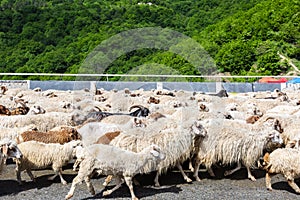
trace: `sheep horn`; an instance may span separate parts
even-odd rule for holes
[[[131,112],[131,110],[135,108],[144,109],[145,107],[141,105],[133,105],[135,106],[131,106],[129,109],[129,112]]]
[[[275,117],[268,117],[262,122],[265,122],[270,119],[275,119]]]
[[[102,109],[97,106],[94,106],[94,110],[99,111],[97,112],[102,112]]]

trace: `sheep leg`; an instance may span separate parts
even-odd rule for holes
[[[20,170],[16,169],[16,172],[17,180],[20,186],[21,184],[22,186],[21,172]]]
[[[289,185],[294,189],[296,193],[300,193],[300,190],[296,183],[295,184],[294,179],[289,179],[288,182]]]
[[[48,178],[48,180],[52,180],[50,181],[54,180],[54,178],[58,175],[59,175],[61,182],[64,186],[65,185],[68,183],[63,179],[62,174],[62,169],[60,168],[58,169],[53,169],[55,173],[54,175]]]
[[[89,191],[92,195],[95,195],[95,191],[93,186],[91,182],[90,181],[90,180],[92,176],[93,175],[88,175],[90,176],[86,176],[84,179],[86,184]]]
[[[124,179],[125,177],[125,181],[129,189],[131,194],[132,200],[138,200],[138,199],[135,195],[133,189],[132,181],[132,177],[125,176]]]
[[[65,197],[66,200],[71,198],[71,196],[72,198],[77,184],[82,182],[84,178],[85,177],[81,175],[83,174],[79,174],[73,179],[72,184],[70,190],[66,196]]]
[[[241,169],[241,163],[238,163],[237,167],[231,170],[228,170],[224,172],[224,176],[227,176],[232,174],[237,171]]]
[[[199,172],[200,162],[197,160],[196,159],[194,170],[194,174],[193,175],[196,180],[197,181],[201,181],[201,179],[199,177]]]
[[[256,181],[255,177],[251,174],[251,170],[250,167],[246,167],[247,169],[248,174],[248,178],[252,180],[252,181]]]
[[[266,181],[266,186],[268,190],[272,191],[271,180],[272,175],[271,174],[267,172],[266,175],[265,179]]]
[[[81,160],[77,159],[76,160],[73,166],[73,171],[77,171],[76,170],[78,166],[81,162]]]
[[[77,176],[73,179],[71,188],[70,189],[70,190],[66,196],[65,199],[70,199],[73,195],[77,184],[82,182],[84,179],[87,184],[88,189],[89,189],[93,196],[96,193],[92,193],[92,189],[90,188],[94,187],[91,185],[90,178],[93,175],[94,169],[92,166],[93,165],[93,161],[91,160],[87,160],[87,159],[82,161],[82,166],[86,166],[84,167],[80,167],[78,172]],[[89,178],[86,178],[87,177]]]
[[[109,195],[116,190],[121,187],[121,185],[124,183],[123,178],[122,180],[120,176],[116,176],[116,186],[110,190],[107,190],[103,192],[103,196],[105,196]]]
[[[194,172],[195,171],[195,167],[194,169],[191,159],[189,163],[189,168],[191,172]]]
[[[73,195],[77,184],[81,183],[84,179],[87,184],[88,188],[90,189],[88,184],[91,184],[89,179],[84,178],[86,177],[90,177],[93,171],[84,171],[84,172],[79,170],[79,171],[76,177],[73,179],[72,184],[70,190],[66,196],[65,197],[66,200],[71,198]],[[92,195],[94,195],[93,193]]]
[[[211,177],[215,177],[215,175],[211,167],[208,167],[207,170],[209,174]]]
[[[181,173],[185,181],[189,183],[190,182],[192,182],[192,180],[187,176],[183,170],[182,166],[180,165],[182,164],[177,163],[177,165],[176,165],[179,170]]]
[[[155,186],[156,187],[160,187],[159,180],[158,182],[159,177],[159,173],[160,174],[158,170],[157,172],[154,180]]]
[[[34,183],[35,182],[36,182],[35,178],[30,169],[26,169],[26,171],[28,175]]]
[[[112,175],[108,175],[105,179],[104,184],[103,182],[103,186],[106,186],[104,187],[108,186],[108,185],[111,181],[113,177]]]

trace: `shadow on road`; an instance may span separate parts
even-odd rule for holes
[[[149,197],[162,193],[172,193],[177,194],[181,191],[182,191],[179,187],[175,186],[165,186],[158,188],[151,187],[147,187],[135,186],[134,188],[135,194],[138,198]],[[124,183],[121,187],[110,195],[106,197],[107,199],[122,198],[131,198],[130,192],[128,188]],[[104,190],[92,197],[86,198],[82,200],[94,199],[105,198],[103,197],[102,195]],[[106,188],[109,189],[110,189],[114,186],[110,186]]]
[[[1,180],[0,183],[0,198],[1,196],[10,195],[15,195],[21,192],[33,189],[40,189],[49,187],[54,183],[60,183],[60,181],[59,177],[57,177],[52,181],[48,180],[48,177],[52,176],[54,174],[49,174],[51,175],[45,175],[37,177],[36,178],[36,182],[32,182],[31,180],[25,181],[24,180],[22,185],[19,185],[17,181],[15,180]],[[72,180],[74,177],[74,175],[66,175],[64,174],[63,176],[65,180],[69,183],[73,181]],[[24,174],[25,176],[27,175],[25,174]]]

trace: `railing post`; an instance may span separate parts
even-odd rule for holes
[[[161,82],[157,82],[157,86],[156,89],[159,90],[163,90],[163,83]]]
[[[29,80],[27,80],[27,89],[31,89],[31,81]]]

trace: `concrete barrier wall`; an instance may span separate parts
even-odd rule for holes
[[[143,89],[147,91],[154,89],[181,90],[193,91],[209,93],[215,93],[224,88],[229,92],[244,93],[249,92],[270,91],[274,91],[275,88],[281,90],[287,86],[286,82],[282,84],[278,83],[234,83],[212,82],[113,82],[99,81],[95,82],[91,81],[27,81],[21,80],[23,81],[0,81],[0,85],[6,85],[10,88],[14,88],[19,87],[33,89],[38,87],[43,90],[47,90],[51,89],[56,90],[74,90],[91,89],[96,86],[97,89],[102,88],[106,90],[110,90],[114,89],[119,90],[126,88],[133,90]]]

